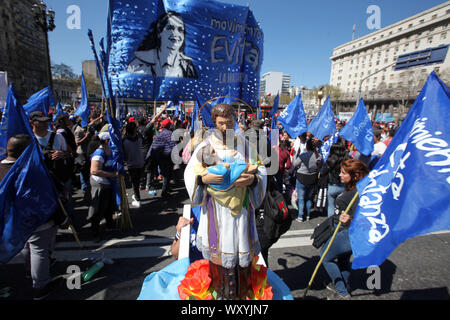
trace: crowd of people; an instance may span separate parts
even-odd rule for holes
[[[33,132],[43,151],[46,165],[64,202],[67,218],[58,210],[47,223],[35,231],[23,250],[29,275],[33,281],[34,299],[43,299],[58,285],[50,280],[50,267],[54,260],[52,256],[55,245],[57,229],[66,227],[73,220],[74,206],[72,195],[75,189],[82,190],[85,205],[89,207],[87,221],[90,225],[93,240],[98,242],[102,239],[101,222],[105,218],[105,228],[111,229],[117,226],[113,218],[117,210],[113,185],[120,174],[113,165],[112,152],[109,145],[111,139],[106,118],[99,108],[92,110],[88,125],[83,127],[81,118],[73,115],[73,110],[67,109],[65,114],[59,116],[54,120],[41,112],[32,112],[29,117]],[[328,157],[325,162],[319,148],[330,136],[320,140],[307,131],[293,140],[279,123],[279,141],[270,143],[264,153],[269,156],[273,152],[277,153],[279,162],[277,171],[267,188],[277,190],[294,209],[290,210],[291,220],[308,221],[315,215],[334,216],[344,224],[344,231],[348,229],[353,211],[346,215],[341,214],[355,192],[355,184],[368,173],[385,151],[398,127],[398,122],[386,124],[373,123],[375,144],[372,155],[362,155],[351,143],[340,138],[331,148]],[[189,115],[183,120],[167,111],[167,103],[159,113],[153,116],[143,116],[127,115],[122,124],[122,147],[127,174],[132,192],[131,206],[137,208],[141,206],[142,193],[146,192],[166,202],[170,197],[170,180],[180,181],[187,164],[202,140],[202,136],[192,130]],[[347,233],[339,232],[336,241],[339,245],[327,257],[324,266],[339,297],[345,299],[350,296],[347,290],[348,270],[348,261],[351,251]],[[8,157],[0,162],[0,181],[30,142],[31,138],[22,134],[10,139],[7,146]],[[286,230],[268,234],[262,205],[256,212],[259,237],[264,258],[268,264],[268,250]],[[270,132],[270,119],[246,119],[240,116],[238,120],[241,133],[255,128],[259,134]],[[183,159],[182,164],[174,164],[171,155],[176,145],[184,140],[188,142],[178,155]],[[177,129],[187,129],[186,134],[176,141],[172,141],[172,132]],[[326,200],[318,206],[319,190],[326,190]],[[345,123],[337,121],[337,129],[343,127]],[[229,129],[234,129],[234,123],[224,125]],[[334,263],[333,259],[339,257],[339,264]],[[155,193],[160,188],[160,194]]]

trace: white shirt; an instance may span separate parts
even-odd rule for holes
[[[65,151],[67,151],[67,145],[65,139],[61,134],[57,133],[56,133],[52,150]],[[48,144],[52,131],[48,131],[47,135],[43,137],[41,137],[35,134],[36,137],[40,145],[44,146],[45,148]]]
[[[306,142],[302,143],[299,137],[297,137],[294,142],[294,145],[295,157],[298,153],[301,154],[305,152],[306,152]]]
[[[372,152],[372,156],[379,156],[381,157],[384,153],[386,151],[387,147],[383,142],[379,142],[374,145],[374,151]]]

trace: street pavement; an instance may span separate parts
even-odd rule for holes
[[[170,254],[170,249],[175,233],[175,226],[183,211],[184,204],[190,204],[182,180],[172,185],[171,197],[167,200],[163,200],[159,197],[160,189],[155,197],[142,190],[141,208],[129,207],[133,228],[127,231],[102,229],[102,238],[100,242],[94,242],[90,234],[89,225],[85,222],[88,208],[79,189],[74,192],[75,213],[74,224],[83,248],[80,248],[70,230],[59,230],[54,255],[56,263],[51,270],[54,277],[69,278],[68,267],[79,268],[80,272],[84,272],[93,264],[95,259],[103,258],[106,264],[89,282],[82,282],[79,288],[69,289],[65,283],[49,296],[49,300],[135,300],[139,295],[142,284],[146,276],[168,265],[175,260]],[[400,245],[380,267],[378,272],[365,269],[352,271],[350,282],[353,300],[448,300],[450,281],[450,233],[444,231],[411,239]],[[295,300],[324,300],[331,292],[325,286],[329,281],[325,270],[321,266],[306,297],[304,293],[319,259],[319,250],[312,247],[310,237],[314,227],[326,218],[320,215],[307,222],[293,221],[291,228],[269,251],[268,265],[289,287]],[[0,289],[9,287],[9,296],[0,296],[0,301],[17,300],[28,300],[32,299],[31,280],[25,277],[22,257],[18,255],[6,265],[0,265]],[[129,199],[131,204],[132,189],[127,189]],[[373,278],[379,274],[380,278]]]

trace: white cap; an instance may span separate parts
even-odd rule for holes
[[[100,140],[104,141],[109,140],[110,140],[110,136],[109,132],[103,132],[98,135]]]

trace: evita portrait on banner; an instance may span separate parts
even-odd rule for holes
[[[110,0],[108,35],[110,65],[109,69],[114,91],[126,98],[145,100],[176,101],[192,101],[196,99],[196,92],[200,92],[204,97],[211,98],[229,94],[246,102],[251,105],[257,105],[261,67],[263,59],[263,33],[253,14],[248,7],[217,2],[186,0],[181,1],[159,0]]]

